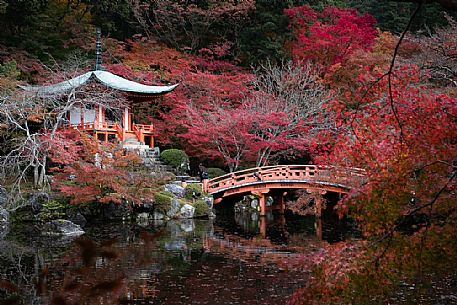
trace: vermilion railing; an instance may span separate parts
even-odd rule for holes
[[[338,183],[353,187],[360,184],[364,180],[365,172],[363,169],[353,168],[341,168],[328,166],[306,165],[280,165],[276,166],[269,166],[253,168],[232,173],[227,174],[219,177],[214,178],[208,181],[207,192],[214,193],[224,189],[258,182],[297,181],[316,181],[323,182]]]
[[[113,124],[113,127],[116,131],[116,133],[120,141],[123,141],[124,139],[124,131],[122,127],[117,123],[117,122]]]
[[[154,131],[153,125],[139,124],[133,124],[133,128],[138,128],[136,129],[140,130],[145,133],[150,133]]]

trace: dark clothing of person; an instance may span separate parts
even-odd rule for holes
[[[208,172],[207,168],[200,164],[199,167],[200,182],[201,181],[205,180],[203,179],[208,179]]]

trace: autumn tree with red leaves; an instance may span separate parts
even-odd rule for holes
[[[408,281],[424,272],[441,276],[449,271],[449,266],[454,266],[457,255],[455,227],[457,223],[456,203],[457,148],[455,138],[457,107],[457,100],[447,94],[449,86],[439,87],[424,76],[431,72],[419,69],[417,65],[404,64],[411,61],[411,53],[406,52],[406,45],[398,49],[398,63],[389,70],[392,60],[386,61],[384,56],[374,58],[374,53],[389,54],[382,50],[393,50],[395,45],[387,34],[370,50],[356,52],[337,70],[339,74],[357,72],[354,80],[340,83],[339,94],[327,104],[328,110],[334,112],[337,131],[330,136],[326,133],[321,136],[330,140],[330,151],[316,158],[317,162],[365,169],[369,180],[364,186],[338,205],[340,215],[348,215],[358,222],[366,241],[349,243],[344,246],[354,259],[348,261],[331,250],[318,266],[315,281],[290,301],[295,304],[307,304],[312,297],[318,304],[350,303],[364,303],[376,296],[381,303],[383,296],[391,294],[400,281]],[[347,271],[340,273],[341,267]]]
[[[359,15],[355,9],[345,9],[333,7],[327,7],[321,12],[316,11],[308,6],[285,8],[284,13],[289,17],[290,21],[289,26],[293,29],[294,35],[294,39],[291,43],[291,53],[294,60],[309,60],[322,67],[323,74],[333,65],[341,64],[357,50],[369,50],[372,45],[377,34],[374,26],[376,22],[373,16],[367,14],[363,15]]]
[[[52,143],[54,148],[50,154],[50,161],[53,165],[52,170],[54,174],[52,186],[70,200],[70,204],[105,203],[128,204],[139,204],[152,200],[155,193],[161,190],[160,186],[166,182],[168,178],[164,176],[151,177],[150,175],[137,171],[142,161],[138,154],[134,152],[127,152],[113,144],[100,145],[91,137],[78,131],[64,131],[56,134]]]

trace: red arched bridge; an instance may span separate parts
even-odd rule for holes
[[[260,215],[265,215],[266,210],[265,197],[273,190],[290,189],[306,189],[312,192],[319,192],[324,195],[327,192],[347,193],[353,188],[359,187],[365,181],[365,171],[357,168],[343,168],[327,166],[309,165],[280,165],[276,166],[268,166],[249,169],[231,173],[211,179],[204,187],[206,192],[214,196],[216,205],[224,198],[235,195],[250,193],[259,196],[260,210]],[[280,196],[276,199],[280,210],[284,211],[284,204],[283,200],[284,192],[280,192]]]

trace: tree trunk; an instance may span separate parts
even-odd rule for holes
[[[43,187],[45,185],[46,171],[46,166],[47,156],[45,155],[44,154],[42,162],[42,166],[40,175],[39,179],[38,184],[39,187]]]

